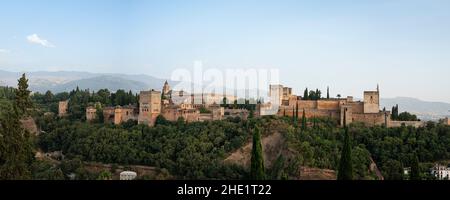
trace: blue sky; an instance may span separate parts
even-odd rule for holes
[[[152,75],[158,77],[170,77],[172,71],[180,67],[191,68],[194,61],[201,60],[206,68],[279,68],[281,75],[281,82],[294,88],[298,93],[306,87],[325,89],[329,85],[333,94],[361,96],[363,90],[374,89],[379,82],[384,97],[408,96],[426,100],[450,102],[450,30],[450,0],[428,0],[324,1],[261,1],[216,0],[202,1],[169,1],[69,0],[1,0],[0,5],[0,69],[13,71],[64,70],[99,72],[113,72]]]

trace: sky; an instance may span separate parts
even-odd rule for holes
[[[374,1],[328,0],[305,1],[297,0],[229,0],[225,1],[211,0],[168,1],[134,0],[0,0],[0,70],[17,71],[58,71],[62,70],[138,74],[145,74],[163,78],[171,77],[173,71],[180,68],[191,69],[195,61],[201,61],[205,68],[222,69],[274,68],[279,69],[281,83],[294,89],[295,93],[302,93],[305,87],[325,90],[328,85],[333,96],[339,94],[360,97],[364,90],[374,90],[379,83],[382,97],[393,97],[402,96],[419,98],[423,100],[450,102],[450,12],[450,0],[378,0]]]

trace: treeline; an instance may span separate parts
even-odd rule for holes
[[[249,99],[244,99],[234,100],[232,103],[228,102],[227,98],[225,97],[224,97],[221,104],[219,105],[222,107],[230,109],[245,109],[251,111],[255,111],[256,107],[256,105],[261,103],[263,101],[259,100]]]
[[[0,86],[0,99],[14,100],[16,91],[16,89],[12,87],[6,87]]]
[[[101,103],[102,106],[115,106],[134,105],[138,105],[138,95],[132,93],[132,91],[117,90],[115,93],[111,92],[107,89],[102,89],[96,92],[91,92],[88,90],[80,90],[77,86],[77,88],[69,92],[65,92],[54,94],[50,91],[47,91],[45,94],[35,93],[32,96],[33,101],[42,109],[52,112],[57,113],[58,111],[58,102],[60,101],[69,100],[68,110],[71,119],[75,120],[80,119],[84,119],[85,115],[85,110],[87,106],[93,106],[97,102]]]
[[[302,99],[305,100],[318,100],[322,99],[322,91],[318,89],[317,88],[314,92],[314,90],[310,90],[310,92],[307,87],[304,91],[304,93]],[[329,93],[329,89],[327,89],[327,94],[326,98],[328,99],[330,98]]]
[[[397,121],[419,121],[418,117],[415,115],[408,112],[403,112],[399,114],[399,106],[397,105],[392,107],[391,119]]]

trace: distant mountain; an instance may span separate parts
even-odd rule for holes
[[[101,89],[105,89],[106,88],[111,91],[116,91],[120,89],[130,90],[136,93],[136,92],[144,90],[148,90],[151,88],[156,88],[154,89],[160,88],[162,84],[156,85],[152,87],[142,82],[138,81],[128,80],[123,78],[110,76],[100,76],[96,77],[71,81],[67,83],[54,86],[48,89],[54,92],[61,92],[73,90],[74,88],[78,87],[81,89],[88,89],[91,91],[97,91]]]
[[[65,71],[53,72],[39,71],[37,72],[27,72],[27,77],[29,80],[30,89],[34,92],[38,92],[43,93],[49,90],[55,93],[60,92],[74,90],[77,86],[81,89],[90,89],[91,91],[95,91],[106,88],[112,91],[120,89],[136,91],[154,89],[160,90],[165,82],[165,79],[161,79],[146,75],[133,75],[123,74],[101,73],[78,72],[74,71]],[[11,72],[0,70],[0,86],[11,86],[15,87],[17,85],[17,81],[23,72]],[[169,80],[169,84],[173,85],[177,83]]]
[[[380,100],[380,104],[381,108],[386,107],[387,110],[391,110],[392,107],[398,104],[399,106],[399,111],[402,112],[407,111],[411,113],[416,114],[420,119],[425,120],[437,120],[445,117],[450,116],[450,104],[442,102],[431,102],[423,101],[418,99],[406,97],[398,97],[396,98],[384,98]]]

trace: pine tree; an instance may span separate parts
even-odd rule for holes
[[[6,180],[29,179],[31,175],[30,170],[30,165],[33,159],[32,144],[29,132],[24,129],[20,121],[20,116],[17,109],[10,103],[0,100],[0,171],[0,180]]]
[[[251,159],[251,163],[250,178],[253,180],[264,180],[265,178],[264,160],[263,156],[261,140],[261,134],[260,130],[258,126],[256,126],[254,130],[253,137],[252,155]]]
[[[341,154],[340,162],[339,166],[337,179],[340,180],[352,180],[353,178],[353,168],[352,164],[351,147],[350,137],[348,131],[348,129],[346,125],[346,114],[344,114],[344,127],[345,131],[343,148]]]
[[[25,115],[27,114],[27,109],[32,107],[32,102],[30,98],[30,93],[32,92],[28,90],[28,79],[26,79],[25,72],[20,79],[18,81],[18,89],[16,90],[15,99],[16,106],[20,114]]]
[[[420,175],[419,160],[417,155],[414,155],[413,162],[412,160],[411,167],[410,180],[421,180]]]

